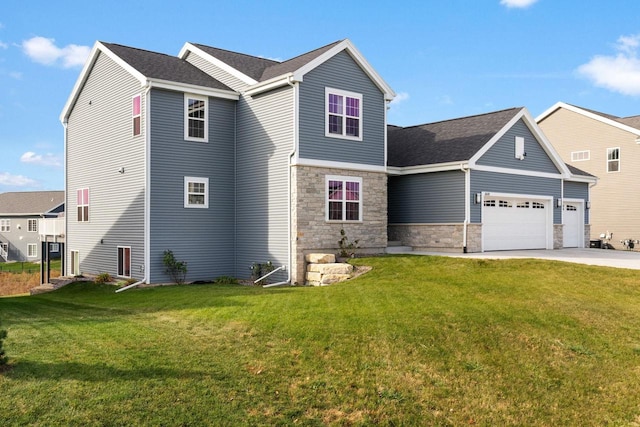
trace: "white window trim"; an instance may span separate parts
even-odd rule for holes
[[[37,232],[38,230],[38,219],[27,219],[27,232]],[[35,228],[34,226],[32,230],[31,223],[35,224]]]
[[[621,151],[620,147],[610,147],[612,148],[607,148],[606,159],[606,169],[607,173],[619,173],[621,170]],[[612,150],[618,150],[618,159],[614,160],[609,160],[609,155]],[[609,171],[609,166],[610,162],[618,162],[618,170],[614,171]]]
[[[209,178],[203,177],[184,177],[184,208],[201,208],[205,209],[209,207]],[[193,182],[194,183],[205,183],[204,200],[204,205],[197,204],[193,204],[189,203],[189,194],[188,185]]]
[[[132,256],[131,246],[117,246],[117,252],[116,257],[117,265],[116,267],[117,277],[128,278],[132,278],[131,273],[132,267],[131,262]],[[123,274],[120,274],[119,255],[119,253],[121,249],[123,250],[128,249],[129,255],[129,275],[125,275],[124,272],[124,264],[123,267]]]
[[[325,88],[325,108],[324,112],[325,116],[325,137],[351,140],[356,141],[363,141],[363,95],[358,93],[352,92],[326,87]],[[333,94],[347,97],[359,99],[359,136],[357,137],[346,135],[346,101],[344,105],[344,111],[342,114],[343,119],[342,122],[342,134],[329,133],[329,94]]]
[[[208,142],[208,115],[209,107],[208,109],[209,102],[208,97],[200,95],[185,93],[184,96],[184,139],[188,141],[204,142]],[[189,136],[189,99],[194,99],[204,101],[204,138],[198,138]]]
[[[142,135],[142,130],[143,132],[142,125],[142,96],[141,94],[137,94],[132,97],[132,123],[131,121],[132,127],[132,136],[134,137],[138,137]],[[133,107],[135,98],[139,98],[140,100],[140,111],[138,115],[133,114]],[[135,123],[135,118],[139,118],[140,122],[140,127],[139,132],[137,135],[135,132],[135,128],[134,121]]]
[[[60,252],[60,244],[58,243],[51,243],[50,241],[49,246],[49,251],[52,252]]]
[[[11,231],[11,219],[0,219],[0,232],[6,233]]]
[[[571,161],[573,162],[586,161],[590,160],[590,150],[584,150],[580,151],[577,151],[571,152]],[[581,156],[583,156],[583,158],[577,158]]]
[[[38,256],[38,244],[36,243],[31,243],[27,244],[27,257],[30,258],[37,258]],[[34,248],[33,250],[30,248]]]
[[[363,206],[364,194],[362,182],[362,177],[346,176],[339,176],[327,175],[325,178],[325,221],[333,223],[363,223]],[[333,220],[329,219],[329,182],[331,181],[355,182],[359,183],[359,191],[360,191],[358,220],[348,220],[344,219],[346,216],[346,203],[342,203],[342,220]]]
[[[91,199],[92,195],[91,194],[91,190],[87,187],[84,187],[76,189],[76,222],[89,222],[89,218],[91,217],[90,212]],[[78,191],[84,191],[85,189],[89,192],[87,193],[88,199],[88,203],[84,203],[80,204],[77,203],[77,197]],[[83,210],[82,220],[77,214],[77,208],[82,207],[84,208],[85,206],[87,207],[87,211],[86,218],[84,214],[84,209]]]

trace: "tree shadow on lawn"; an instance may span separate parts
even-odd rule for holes
[[[170,378],[181,379],[198,379],[209,378],[215,380],[228,380],[228,374],[210,370],[206,371],[145,366],[122,368],[101,363],[89,364],[74,362],[41,362],[28,360],[18,361],[10,362],[4,373],[0,372],[4,377],[14,380],[71,380],[97,382],[118,380],[125,381],[152,380],[152,379],[165,380]]]

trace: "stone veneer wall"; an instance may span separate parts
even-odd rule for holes
[[[385,172],[370,172],[306,166],[294,166],[291,171],[292,177],[291,195],[292,199],[292,248],[296,263],[291,266],[292,282],[300,284],[305,283],[305,255],[314,252],[337,253],[340,236],[340,228],[344,229],[350,241],[359,240],[358,253],[383,253],[387,245],[387,177]],[[362,177],[362,201],[363,221],[355,223],[326,221],[326,213],[325,188],[327,175]]]
[[[561,224],[554,224],[553,227],[553,249],[559,249],[563,248],[563,227],[565,227]]]
[[[416,251],[425,250],[433,250],[455,252],[463,252],[464,224],[389,224],[388,231],[389,240],[394,241],[400,241],[403,245],[410,246]],[[480,252],[482,247],[481,224],[467,224],[467,252]]]

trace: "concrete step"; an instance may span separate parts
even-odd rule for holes
[[[385,248],[385,253],[392,254],[405,253],[412,252],[413,248],[409,246],[387,246],[386,250]]]

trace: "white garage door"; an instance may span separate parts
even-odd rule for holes
[[[563,247],[582,247],[581,241],[583,241],[582,210],[582,205],[579,203],[565,202],[563,205]]]
[[[509,197],[498,197],[485,195],[482,210],[482,221],[483,247],[484,251],[527,249],[547,249],[547,237],[552,225],[550,200]]]

